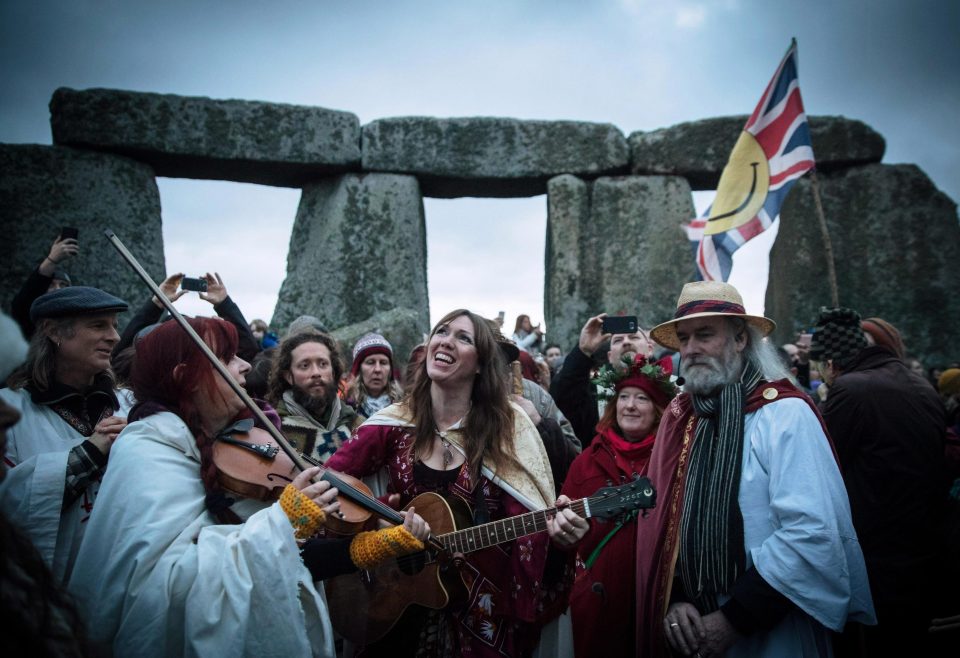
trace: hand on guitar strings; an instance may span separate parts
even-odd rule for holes
[[[577,544],[583,537],[589,529],[589,522],[572,511],[569,506],[571,502],[567,496],[561,495],[556,502],[557,513],[547,521],[547,532],[554,544],[562,548],[569,548]]]
[[[415,513],[415,508],[411,507],[404,511],[399,512],[404,518],[403,527],[420,541],[424,543],[430,535],[431,531],[429,524],[418,514]]]

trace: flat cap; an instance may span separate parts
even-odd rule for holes
[[[35,323],[43,319],[126,311],[129,307],[126,302],[108,293],[97,288],[82,286],[72,286],[41,295],[32,304],[30,310],[30,320]]]

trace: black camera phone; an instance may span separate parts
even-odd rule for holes
[[[184,276],[181,281],[180,286],[182,290],[202,292],[207,292],[208,286],[206,279],[202,278],[194,278]]]
[[[608,316],[602,320],[602,332],[613,334],[629,334],[636,333],[638,328],[637,320],[637,316]]]
[[[79,230],[75,227],[70,227],[64,226],[61,230],[60,236],[60,240],[71,239],[78,239]]]

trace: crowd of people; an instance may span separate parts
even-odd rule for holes
[[[369,333],[342,347],[318,318],[305,314],[283,329],[245,318],[216,272],[202,276],[214,316],[170,320],[162,300],[147,294],[119,333],[119,319],[131,306],[103,289],[72,285],[65,263],[81,249],[76,238],[58,238],[1,318],[0,446],[4,455],[0,496],[0,589],[9,655],[562,656],[813,656],[950,655],[958,648],[960,566],[960,363],[919,371],[894,323],[845,308],[824,308],[791,345],[772,345],[773,321],[747,312],[735,287],[721,282],[692,282],[679,291],[675,314],[653,327],[616,335],[604,331],[605,312],[589,317],[567,354],[524,314],[507,337],[502,323],[461,308],[445,314],[411,355],[396,354],[387,334]],[[650,510],[628,504],[613,518],[593,517],[589,501],[647,477],[657,502]],[[348,596],[376,584],[379,603],[397,603],[390,617]],[[179,272],[159,284],[170,304],[186,294]],[[277,431],[311,467],[299,467],[274,445]],[[348,523],[354,505],[368,514]],[[334,621],[354,618],[349,631]]]

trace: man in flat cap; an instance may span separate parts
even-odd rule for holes
[[[858,312],[847,308],[823,308],[820,313],[812,337],[810,356],[830,389],[822,413],[837,452],[850,502],[854,525],[862,545],[878,620],[876,628],[850,628],[842,640],[853,646],[866,646],[867,655],[936,655],[927,646],[929,623],[934,611],[938,535],[948,490],[944,456],[946,417],[940,398],[926,379],[910,370],[898,356],[895,346],[878,342],[869,347]]]
[[[8,432],[5,460],[9,470],[0,488],[0,509],[30,538],[60,583],[67,580],[114,440],[125,425],[125,411],[115,394],[110,362],[111,350],[118,340],[117,313],[128,310],[126,302],[96,288],[76,286],[50,292],[37,298],[31,306],[30,319],[37,326],[28,349],[26,362],[7,380],[10,388],[0,390],[0,398],[22,415],[20,422]]]
[[[852,524],[839,468],[812,401],[791,384],[773,347],[763,338],[775,328],[771,319],[747,314],[737,289],[724,282],[695,282],[683,287],[674,318],[651,330],[653,341],[680,352],[680,369],[686,388],[665,410],[654,446],[648,473],[659,495],[656,510],[638,522],[637,569],[638,654],[645,656],[667,656],[669,649],[690,656],[807,656],[830,655],[830,630],[841,631],[848,620],[874,621],[863,557]]]

